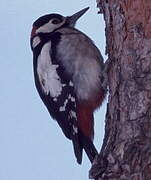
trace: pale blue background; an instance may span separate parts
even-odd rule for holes
[[[96,2],[91,0],[78,0],[74,1],[68,0],[63,0],[59,1],[55,0],[28,0],[24,1],[18,0],[6,0],[0,2],[1,11],[0,12],[0,180],[81,180],[88,179],[88,171],[90,167],[90,163],[84,153],[83,163],[81,166],[77,164],[74,156],[71,142],[65,138],[57,124],[50,118],[48,113],[41,101],[34,87],[32,67],[32,55],[29,43],[31,27],[33,21],[40,16],[47,13],[57,12],[66,15],[70,15],[90,5],[90,10],[79,20],[77,27],[90,36],[101,50],[102,54],[104,55],[105,40],[104,35],[104,23],[102,15],[97,15]],[[105,104],[96,114],[96,128],[95,143],[99,151],[102,142],[104,130]]]

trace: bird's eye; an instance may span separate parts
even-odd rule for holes
[[[62,21],[58,19],[57,19],[53,19],[52,22],[54,24],[58,24]]]

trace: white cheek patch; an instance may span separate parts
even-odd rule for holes
[[[59,77],[56,70],[58,67],[58,65],[53,65],[51,60],[50,53],[51,46],[51,42],[48,42],[48,43],[44,45],[38,58],[37,71],[39,78],[40,84],[44,93],[47,95],[50,93],[50,96],[54,98],[59,96],[61,93],[62,89],[62,85]]]
[[[40,44],[41,41],[39,37],[37,36],[35,37],[34,38],[32,42],[32,46],[33,50],[38,44]]]
[[[45,24],[36,30],[36,34],[41,32],[46,33],[53,32],[51,31],[52,27],[51,28],[52,25],[50,20],[49,22]]]
[[[63,25],[65,21],[65,18],[62,22],[62,23],[57,24],[53,24],[52,22],[52,18],[50,21],[42,26],[36,30],[36,34],[41,32],[44,33],[49,33],[53,31]]]

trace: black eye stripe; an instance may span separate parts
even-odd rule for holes
[[[56,19],[56,18],[52,20],[53,25],[54,24],[58,24],[62,22],[61,21],[60,19]]]

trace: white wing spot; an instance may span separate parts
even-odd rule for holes
[[[78,128],[77,127],[73,125],[73,128],[74,132],[72,133],[77,134],[78,132]]]
[[[71,101],[71,102],[75,102],[75,98],[70,95],[72,94],[69,94],[68,99],[72,100]]]
[[[45,94],[48,95],[50,92],[51,97],[56,98],[54,97],[58,97],[61,94],[62,88],[63,85],[62,85],[59,77],[56,70],[58,67],[58,65],[56,65],[52,64],[50,53],[51,47],[51,42],[48,42],[48,43],[44,45],[38,58],[37,72],[38,74],[41,86]]]
[[[34,38],[32,44],[32,48],[34,48],[39,44],[40,44],[41,41],[39,37],[37,36],[35,37]]]
[[[76,119],[77,117],[75,112],[71,110],[70,113],[70,117],[72,117]]]
[[[61,112],[66,110],[66,106],[68,102],[67,98],[64,103],[64,105],[59,108],[59,112],[60,110]]]
[[[71,82],[70,80],[69,85],[73,87],[74,86],[72,80]]]
[[[57,102],[57,98],[53,98],[54,101]]]
[[[48,95],[50,91],[50,95],[53,97],[58,97],[61,93],[62,89],[62,85],[61,84],[60,79],[56,71],[56,70],[58,66],[59,65],[51,65],[48,70],[46,74],[46,78],[45,89],[46,94]]]

